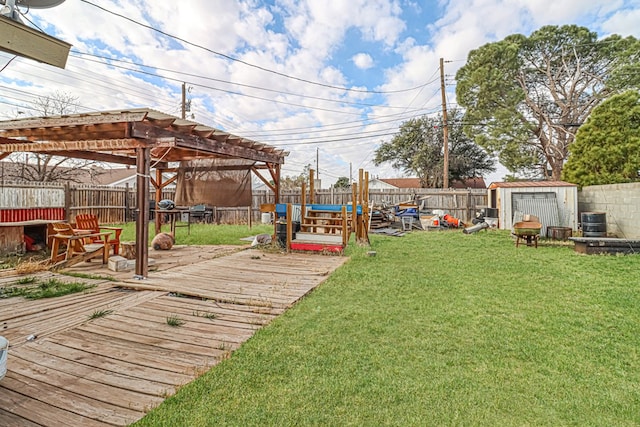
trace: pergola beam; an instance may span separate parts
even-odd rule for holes
[[[1,130],[22,129],[32,129],[56,127],[71,126],[76,126],[136,122],[144,120],[148,114],[148,110],[134,110],[132,111],[110,112],[95,113],[97,114],[88,113],[80,115],[58,116],[36,117],[32,118],[11,120],[2,122]]]
[[[282,156],[274,153],[269,153],[262,151],[236,145],[230,144],[228,139],[224,142],[205,138],[195,135],[185,135],[178,132],[158,128],[148,124],[137,122],[131,124],[131,136],[135,138],[150,139],[175,137],[177,148],[184,148],[196,151],[205,154],[219,154],[231,157],[241,158],[256,161],[278,163],[282,162]]]
[[[0,137],[0,150],[6,152],[41,152],[64,151],[110,151],[131,150],[149,146],[148,142],[138,139],[129,138],[121,139],[104,139],[88,140],[37,142],[19,142],[15,139]]]
[[[53,151],[49,152],[44,152],[43,154],[58,156],[60,157],[75,158],[87,160],[92,160],[100,162],[120,164],[132,166],[136,166],[136,159],[128,156],[97,152],[75,151]]]
[[[260,174],[256,168],[252,167],[251,169],[258,178],[259,179],[270,189],[275,193],[276,191],[276,186],[271,183],[272,182],[267,181],[267,179]]]

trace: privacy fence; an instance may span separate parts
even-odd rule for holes
[[[36,219],[67,220],[73,222],[76,215],[82,213],[90,213],[98,215],[102,223],[121,223],[134,221],[139,213],[136,203],[136,190],[131,187],[105,187],[78,185],[40,184],[4,184],[0,188],[0,222],[26,221]],[[465,220],[471,219],[478,206],[487,206],[487,191],[480,189],[450,190],[430,189],[409,189],[375,190],[371,189],[370,198],[376,208],[387,207],[406,202],[416,202],[425,210],[442,210],[452,215]],[[252,206],[211,206],[214,222],[224,224],[244,224],[261,220],[260,204],[274,203],[273,192],[262,190],[253,192]],[[315,203],[324,204],[351,204],[352,196],[351,190],[315,190]],[[302,203],[300,191],[282,191],[280,203]],[[161,198],[173,200],[175,194],[173,189],[166,189]],[[154,214],[154,202],[151,200],[150,219]]]

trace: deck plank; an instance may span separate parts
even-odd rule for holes
[[[93,400],[84,398],[73,393],[66,393],[56,388],[24,376],[10,370],[0,383],[0,401],[3,409],[8,410],[20,408],[20,414],[29,420],[43,425],[60,426],[86,426],[125,425],[137,419],[141,414],[128,410],[116,411],[117,407],[108,407]],[[5,396],[10,399],[5,405]]]
[[[0,383],[0,425],[31,426],[81,425],[86,426],[127,425],[139,419],[149,410],[225,358],[263,326],[270,322],[325,280],[346,258],[313,254],[274,254],[251,249],[230,252],[227,256],[176,263],[169,256],[168,261],[177,264],[152,273],[143,280],[126,279],[121,273],[117,282],[98,281],[97,286],[84,293],[44,300],[30,301],[20,298],[0,299],[0,328],[10,341],[8,373]],[[179,327],[168,326],[167,318],[171,316],[176,316],[187,322]],[[11,286],[17,278],[0,274],[0,286]],[[82,270],[101,267],[97,265],[79,265]],[[91,314],[101,310],[109,311],[97,318]],[[44,278],[60,276],[52,273],[39,274]],[[35,340],[25,340],[31,334],[38,336]],[[189,249],[181,248],[181,255],[188,254]]]
[[[49,369],[57,370],[89,380],[119,388],[155,396],[161,396],[172,394],[175,390],[172,384],[184,382],[189,379],[182,375],[175,375],[174,383],[165,383],[157,381],[158,378],[162,379],[168,377],[167,371],[136,365],[121,361],[116,362],[109,357],[90,353],[63,346],[53,342],[45,342],[34,348],[23,347],[18,355],[13,356],[14,360],[18,358],[30,363]]]
[[[38,358],[23,358],[24,350],[20,356],[12,356],[12,371],[60,390],[74,393],[76,395],[107,404],[117,406],[121,408],[142,412],[161,403],[163,398],[141,393],[128,389],[125,384],[106,384],[89,379],[81,374],[83,370],[77,370],[72,374],[64,371],[64,366],[55,367],[42,365],[34,362]],[[64,365],[64,361],[59,364]]]

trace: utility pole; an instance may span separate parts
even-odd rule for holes
[[[443,126],[444,157],[443,172],[443,188],[449,188],[449,161],[448,138],[448,123],[447,119],[446,98],[445,78],[444,69],[444,59],[440,57],[441,92],[442,94]]]
[[[182,119],[186,119],[186,83],[183,82],[182,84],[182,88],[181,111],[181,117]]]
[[[319,147],[317,147],[316,156],[316,179],[318,180],[320,179],[319,174]]]

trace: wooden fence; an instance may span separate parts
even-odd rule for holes
[[[68,220],[72,221],[78,213],[90,213],[98,215],[102,223],[121,223],[134,221],[138,213],[135,189],[130,187],[109,187],[77,185],[37,184],[3,184],[0,188],[0,211],[5,210],[44,208],[63,208]],[[471,219],[478,207],[487,205],[487,191],[483,189],[462,189],[458,190],[424,189],[415,189],[369,190],[370,198],[375,207],[392,206],[403,202],[416,201],[426,210],[432,211],[438,209],[467,221]],[[260,204],[275,202],[273,192],[262,190],[253,192],[252,206],[236,207],[213,207],[213,222],[221,224],[244,224],[261,221]],[[321,204],[347,204],[351,202],[352,194],[350,190],[341,190],[327,189],[314,192],[315,202]],[[299,191],[282,191],[280,202],[297,204],[301,203],[301,195]],[[165,189],[161,198],[173,200],[175,195],[174,189]],[[153,204],[148,216],[153,217]]]
[[[377,208],[393,206],[405,202],[417,202],[425,211],[442,210],[455,217],[468,221],[474,217],[475,212],[479,206],[487,206],[487,189],[465,189],[455,190],[431,189],[419,188],[417,189],[369,189],[369,198]],[[341,190],[328,189],[324,190],[316,190],[314,195],[315,203],[322,204],[350,204],[352,199],[352,192],[348,190]],[[273,203],[273,193],[265,191],[253,191],[253,206],[254,210],[259,208],[260,204],[267,203]],[[299,191],[282,191],[280,199],[281,203],[290,203],[297,204],[301,203],[301,195]]]

